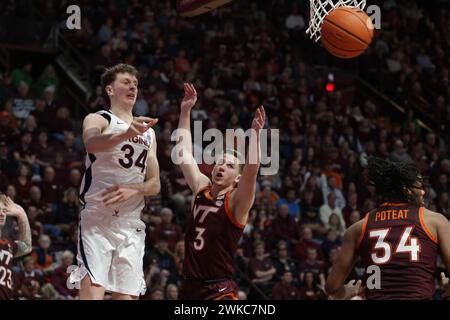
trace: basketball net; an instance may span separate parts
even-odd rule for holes
[[[326,15],[334,9],[338,7],[346,6],[355,7],[363,10],[366,4],[366,0],[310,0],[310,13],[309,28],[305,31],[310,37],[312,39],[316,42],[320,39],[321,35],[321,26]]]

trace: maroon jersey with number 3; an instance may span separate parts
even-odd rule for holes
[[[238,246],[238,242],[242,235],[244,226],[238,223],[231,212],[229,206],[229,200],[230,192],[213,199],[210,192],[210,186],[197,194],[193,204],[192,211],[189,217],[185,237],[185,259],[183,263],[183,275],[189,279],[202,280],[209,280],[225,278],[233,276],[235,271],[233,256]]]
[[[13,277],[11,269],[14,255],[17,253],[17,246],[15,242],[12,242],[5,238],[0,238],[0,300],[11,300],[13,297]]]
[[[425,299],[431,299],[435,290],[434,278],[438,251],[437,241],[427,228],[423,221],[424,208],[402,203],[386,203],[368,213],[365,218],[358,244],[358,251],[365,269],[372,265],[379,266],[381,273],[381,289],[366,289],[365,294],[367,299],[379,300],[404,299],[412,300]],[[372,274],[366,274],[367,279]]]

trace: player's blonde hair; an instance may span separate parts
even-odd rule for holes
[[[224,155],[229,154],[233,156],[237,159],[238,159],[239,171],[239,173],[241,173],[245,164],[245,157],[240,152],[235,149],[226,149],[216,157],[216,163],[222,159]]]
[[[7,204],[7,200],[8,198],[5,194],[1,193],[0,194],[0,203],[6,206]]]

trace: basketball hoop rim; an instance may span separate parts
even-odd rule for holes
[[[367,0],[310,0],[310,9],[309,26],[305,33],[315,42],[319,42],[318,41],[321,37],[321,27],[326,16],[333,10],[337,8],[346,6],[356,8],[363,10],[366,5]]]

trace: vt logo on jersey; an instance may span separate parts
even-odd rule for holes
[[[221,208],[202,205],[199,205],[194,207],[193,215],[194,221],[200,212],[200,217],[198,221],[199,224],[202,224],[210,212],[215,213]],[[196,233],[196,237],[194,241],[194,248],[199,251],[203,249],[205,241],[204,240],[203,233],[205,232],[206,228],[200,227],[196,227],[195,230]]]
[[[199,220],[199,223],[203,223],[209,213],[213,212],[214,213],[218,211],[220,209],[216,207],[212,207],[203,205],[198,205],[200,206],[195,206],[194,209],[193,216],[195,220],[197,216],[200,212],[202,212],[201,216]]]
[[[10,252],[5,250],[0,250],[0,262],[2,262],[7,265],[8,265],[10,261],[13,256],[14,255]]]

